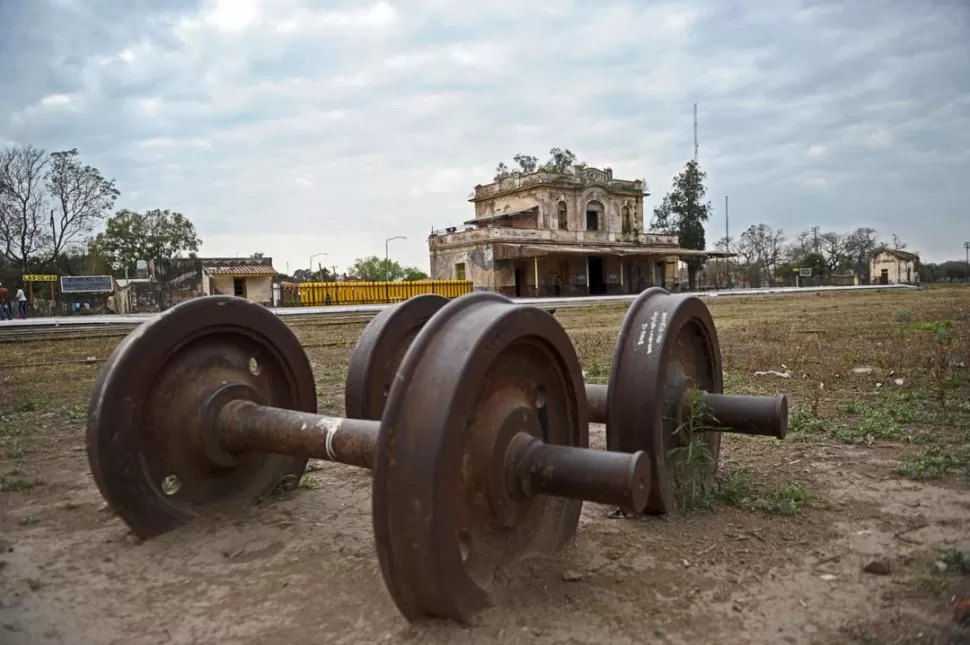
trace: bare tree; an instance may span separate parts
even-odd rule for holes
[[[827,271],[830,274],[834,273],[842,266],[848,263],[846,249],[847,251],[847,237],[835,232],[828,232],[820,235],[820,250],[825,260]]]
[[[105,179],[98,169],[79,162],[77,149],[51,153],[51,166],[46,178],[46,187],[56,206],[51,212],[49,224],[50,259],[55,262],[67,245],[77,241],[80,236],[90,232],[110,211],[120,193],[116,188],[114,180]]]
[[[49,240],[44,221],[44,213],[46,205],[44,186],[45,173],[49,163],[47,151],[29,146],[15,145],[0,149],[0,240],[5,258],[26,272],[29,261],[43,249]]]
[[[734,250],[735,246],[734,238],[727,236],[718,239],[715,244],[715,249],[719,251],[727,252],[731,252]]]
[[[776,231],[766,224],[760,224],[751,226],[741,234],[741,241],[739,245],[739,254],[741,254],[741,247],[745,249],[742,257],[747,256],[757,267],[760,280],[765,280],[769,282],[782,258],[785,241],[785,237],[781,229]]]
[[[797,261],[816,251],[815,240],[811,231],[801,231],[792,242],[789,248],[789,253],[792,260]]]
[[[892,236],[892,246],[894,250],[903,250],[907,248],[907,243],[902,240],[895,232]]]
[[[741,235],[735,248],[738,258],[737,264],[745,279],[749,282],[757,282],[760,286],[760,272],[757,261],[758,253],[753,235],[747,234],[753,227],[751,227]]]

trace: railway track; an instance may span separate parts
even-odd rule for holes
[[[76,340],[96,338],[121,338],[150,317],[139,319],[128,318],[114,322],[108,317],[100,317],[90,322],[73,319],[63,324],[0,324],[0,344],[18,342],[58,340]],[[365,305],[359,307],[344,307],[336,311],[321,307],[313,307],[311,311],[296,309],[276,310],[291,327],[363,324],[371,320],[385,305]],[[858,291],[862,290],[891,291],[911,289],[916,287],[905,285],[865,285],[840,287],[804,287],[800,288],[784,287],[697,292],[699,297],[740,297],[789,295],[828,291],[833,292]],[[574,297],[541,298],[534,301],[524,300],[548,311],[564,309],[618,306],[628,306],[634,295],[580,298]]]
[[[57,326],[53,325],[37,326],[0,326],[0,344],[39,341],[68,340],[81,340],[105,338],[123,338],[141,323],[125,322],[86,323]],[[295,329],[306,327],[343,326],[356,324],[363,325],[373,318],[376,312],[363,312],[358,314],[309,314],[291,318],[286,322]]]
[[[98,322],[87,324],[79,323],[60,326],[55,325],[33,326],[22,325],[14,326],[0,326],[0,344],[45,341],[85,340],[107,338],[123,338],[141,323],[123,321],[119,322]],[[286,316],[287,325],[296,330],[309,327],[317,328],[331,326],[364,325],[376,315],[377,311],[354,313],[320,313],[293,315]],[[545,309],[554,313],[558,307]]]

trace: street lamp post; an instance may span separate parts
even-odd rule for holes
[[[390,302],[389,297],[389,242],[398,239],[406,239],[406,236],[398,236],[388,237],[385,241],[385,298],[388,303]]]
[[[312,280],[313,268],[312,264],[315,257],[325,256],[329,255],[325,252],[321,252],[310,255],[309,264],[309,269],[311,278]]]
[[[314,258],[322,256],[326,256],[329,255],[325,252],[321,252],[313,254],[310,256],[309,265],[309,269],[312,276],[313,271],[312,264]]]

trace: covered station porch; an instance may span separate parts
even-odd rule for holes
[[[684,257],[696,255],[705,256],[707,252],[674,247],[610,246],[523,245],[497,244],[494,249],[496,291],[512,297],[541,297],[636,294],[651,286],[671,288],[678,279],[679,261]]]

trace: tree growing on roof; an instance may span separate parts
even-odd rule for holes
[[[706,176],[695,160],[689,160],[682,171],[673,178],[672,188],[654,211],[653,229],[677,235],[679,246],[685,249],[704,250],[706,245],[704,225],[709,219],[712,207],[710,202],[704,200],[706,189],[704,182]],[[689,289],[694,290],[697,284],[697,274],[705,261],[704,256],[692,256],[686,260],[688,271]]]
[[[97,235],[90,243],[91,250],[105,259],[116,274],[123,275],[126,268],[134,274],[136,261],[179,257],[183,254],[191,255],[197,251],[202,242],[198,236],[194,224],[181,213],[165,210],[154,209],[142,213],[123,209],[107,220],[105,231]]]
[[[571,174],[578,168],[583,168],[588,165],[584,162],[578,162],[575,153],[566,148],[554,147],[549,150],[549,159],[541,166],[541,170],[562,174]],[[526,174],[534,172],[539,169],[538,157],[528,154],[518,153],[513,156],[513,161],[518,167],[517,171]],[[513,172],[505,162],[498,162],[493,181],[500,181],[510,176]]]

